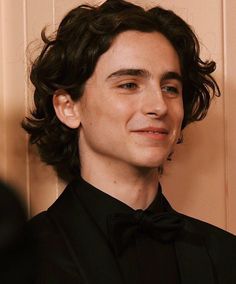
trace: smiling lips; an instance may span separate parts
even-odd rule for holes
[[[148,127],[146,128],[144,128],[132,131],[133,132],[143,136],[158,140],[164,140],[167,136],[169,132],[168,130],[164,128]]]

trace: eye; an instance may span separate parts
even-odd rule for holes
[[[119,85],[119,88],[131,90],[136,89],[138,88],[137,84],[132,82],[127,82],[129,83],[126,83]]]
[[[174,86],[168,85],[163,87],[162,86],[162,91],[168,94],[175,95],[181,94],[180,93],[180,92],[178,88]]]

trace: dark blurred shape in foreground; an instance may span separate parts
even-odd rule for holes
[[[23,227],[26,221],[26,213],[25,208],[15,192],[12,188],[0,181],[0,283],[31,283],[31,279],[33,274],[33,269],[36,265],[35,260],[35,255],[32,249],[31,243],[26,237],[23,233]]]

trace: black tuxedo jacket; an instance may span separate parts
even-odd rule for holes
[[[54,284],[63,284],[67,283],[72,284],[121,284],[122,282],[116,261],[106,241],[79,201],[74,191],[73,186],[69,185],[55,203],[45,212],[39,214],[30,221],[28,225],[29,235],[33,237],[38,249],[39,255],[38,273],[35,277],[34,283]],[[180,214],[184,220],[184,229],[182,233],[175,242],[175,246],[181,281],[182,284],[236,284],[236,237],[231,234],[204,222]]]

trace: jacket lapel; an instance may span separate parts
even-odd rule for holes
[[[106,283],[121,284],[122,282],[121,275],[118,269],[118,266],[106,241],[95,224],[88,215],[71,187],[67,187],[60,197],[58,199],[48,210],[49,217],[57,227],[65,243],[77,269],[79,274],[83,280],[83,283],[96,284],[102,284]]]
[[[172,208],[167,200],[163,194],[162,199],[163,205],[167,211],[173,211],[178,214],[183,218],[184,222],[184,226],[181,233],[175,243],[176,254],[180,273],[181,284],[217,284],[217,281],[214,276],[212,262],[208,253],[206,245],[204,240],[204,236],[197,230],[190,218],[184,215],[177,212]]]
[[[194,231],[194,227],[189,220],[185,220],[185,225],[182,233],[179,238],[175,243],[176,253],[179,266],[180,276],[181,280],[181,284],[217,284],[216,280],[214,277],[212,263],[207,251],[204,240],[204,236],[199,233]]]

